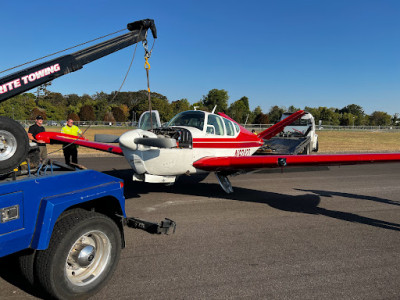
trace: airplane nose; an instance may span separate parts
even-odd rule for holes
[[[137,150],[138,146],[134,141],[134,139],[140,137],[139,133],[134,130],[126,132],[120,136],[119,140],[120,146],[122,146],[128,148],[132,150]]]

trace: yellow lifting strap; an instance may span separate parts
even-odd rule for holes
[[[148,57],[145,57],[145,62],[144,67],[146,70],[150,70],[151,66],[150,68],[150,65],[148,61]]]
[[[150,115],[150,123],[151,131],[153,128],[152,115],[151,98],[151,94],[149,80],[149,75],[150,65],[148,61],[148,55],[145,55],[145,62],[144,67],[146,70],[147,78],[148,96],[149,107]]]
[[[146,69],[147,77],[148,92],[150,93],[149,78],[149,73],[150,67],[151,69],[149,62],[148,63],[148,58],[149,57],[145,56],[145,61],[144,68]]]

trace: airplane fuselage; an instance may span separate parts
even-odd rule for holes
[[[259,147],[263,145],[263,140],[232,121],[211,113],[199,111],[190,111],[179,114],[181,118],[173,118],[167,127],[156,129],[151,131],[147,131],[139,129],[126,132],[121,136],[119,140],[121,148],[125,157],[134,171],[136,179],[151,182],[173,182],[178,175],[189,174],[204,173],[205,171],[194,168],[193,163],[198,160],[205,157],[248,156],[252,155]],[[163,148],[140,144],[134,141],[142,138],[155,139],[172,138],[176,140],[176,146]],[[190,126],[191,123],[197,127]]]

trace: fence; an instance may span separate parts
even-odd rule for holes
[[[316,130],[335,131],[398,131],[400,130],[400,126],[348,126],[344,126],[324,125],[322,124],[320,127],[316,125]],[[241,125],[243,126],[250,131],[254,129],[256,132],[260,132],[268,128],[274,124],[247,124],[245,125]]]

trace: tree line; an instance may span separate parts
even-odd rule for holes
[[[17,120],[34,120],[36,116],[40,114],[47,120],[64,120],[71,118],[76,121],[95,121],[116,122],[137,121],[141,113],[149,109],[148,94],[144,89],[134,92],[113,92],[109,94],[103,92],[99,92],[92,96],[85,94],[81,96],[74,94],[63,95],[59,93],[51,92],[44,87],[38,89],[37,94],[29,93],[18,95],[0,104],[0,115],[7,116]],[[244,96],[228,105],[229,96],[227,91],[222,89],[212,89],[197,102],[192,104],[185,98],[170,102],[166,96],[155,92],[151,92],[151,101],[152,109],[159,111],[162,122],[166,122],[178,113],[186,110],[195,109],[210,111],[216,106],[218,111],[224,112],[240,123],[255,124],[269,124],[276,123],[280,118],[283,112],[288,111],[294,112],[300,109],[294,106],[286,107],[275,105],[271,106],[268,112],[263,112],[260,106],[250,111],[249,98]],[[354,126],[368,125],[373,126],[382,126],[397,125],[400,119],[398,114],[391,115],[381,111],[375,111],[371,115],[367,115],[361,106],[356,104],[350,104],[342,108],[326,107],[304,107],[304,109],[312,114],[317,122],[321,119],[323,124],[333,125]]]

